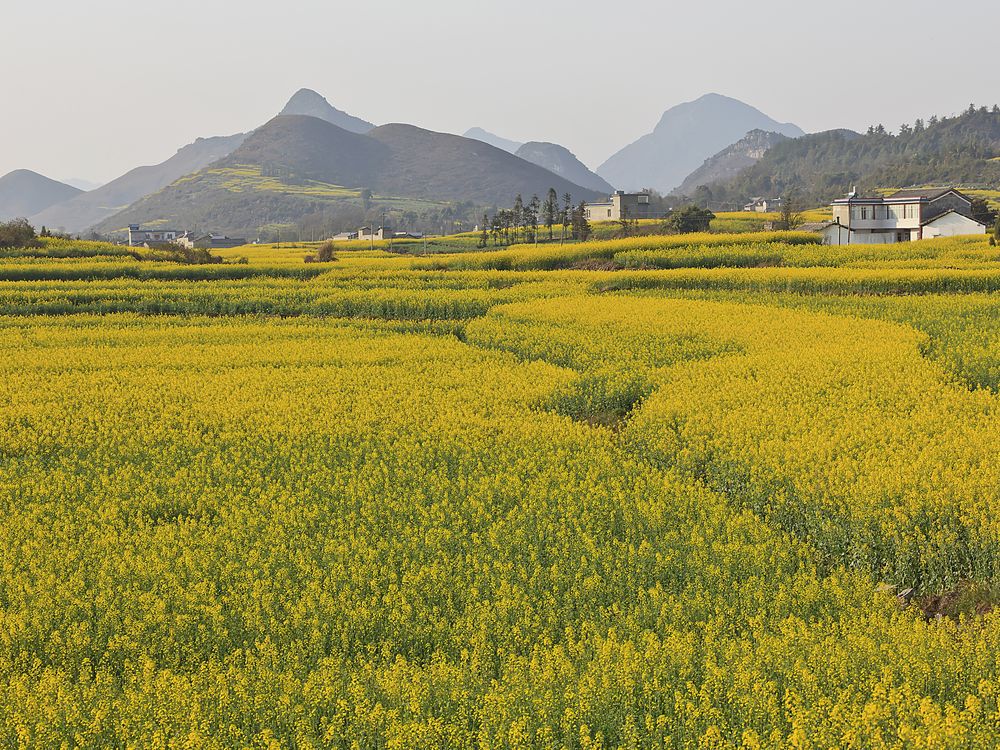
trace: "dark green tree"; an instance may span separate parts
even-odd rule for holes
[[[515,199],[511,217],[514,230],[514,243],[518,242],[520,237],[520,232],[524,222],[524,204],[521,194],[518,194]]]
[[[716,217],[710,210],[694,205],[689,205],[674,212],[668,219],[666,223],[669,230],[680,234],[708,231],[711,221]]]
[[[524,209],[524,220],[527,236],[527,241],[532,242],[536,241],[539,222],[539,214],[541,203],[538,195],[533,195],[531,199]]]
[[[781,229],[788,231],[793,231],[803,224],[803,218],[799,206],[798,198],[793,191],[788,191],[782,199],[779,222]]]
[[[572,195],[567,191],[563,196],[563,207],[561,217],[563,231],[562,238],[565,239],[570,229],[573,208]]]
[[[25,219],[19,218],[0,224],[0,248],[26,248],[37,247],[41,244],[38,240],[33,226]]]
[[[572,238],[581,241],[585,241],[589,238],[591,231],[591,227],[589,222],[586,217],[586,202],[581,202],[573,212],[572,221]]]
[[[482,221],[479,245],[480,248],[484,248],[488,245],[489,237],[489,221],[488,214],[484,212]]]
[[[550,242],[553,238],[553,226],[555,223],[557,214],[559,210],[559,204],[558,193],[554,188],[550,188],[543,206],[542,211],[546,228],[547,228]]]
[[[989,204],[983,198],[973,198],[970,211],[972,218],[987,226],[992,226],[997,219],[998,212],[990,208]]]

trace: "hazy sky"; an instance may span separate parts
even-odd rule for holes
[[[696,0],[599,1],[357,0],[166,0],[2,0],[3,39],[0,52],[0,174],[26,167],[59,179],[80,177],[104,182],[137,165],[157,163],[197,137],[248,131],[270,119],[298,87],[315,88],[336,107],[379,124],[400,121],[459,134],[475,124],[514,140],[551,140],[567,146],[592,167],[652,128],[666,108],[712,91],[742,99],[781,121],[792,121],[808,131],[882,123],[893,129],[916,118],[957,112],[968,105],[1000,102],[1000,67],[994,35],[1000,27],[1000,1],[978,0],[945,4],[928,0],[775,0],[760,3]]]

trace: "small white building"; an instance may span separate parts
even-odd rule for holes
[[[592,223],[627,220],[649,219],[654,218],[650,193],[626,193],[622,191],[616,191],[606,202],[592,203],[585,204],[585,218]]]
[[[972,200],[953,188],[927,189],[902,190],[888,196],[860,197],[853,192],[845,198],[832,202],[833,220],[822,228],[824,244],[833,245],[862,244],[882,244],[912,241],[922,239],[986,233],[986,226],[971,216]]]
[[[406,231],[396,231],[387,227],[380,227],[374,230],[369,227],[362,227],[354,235],[338,235],[333,239],[355,239],[364,241],[398,239],[419,239],[423,237],[422,233]]]
[[[204,249],[228,249],[242,246],[247,244],[246,238],[232,238],[225,235],[221,235],[212,233],[201,235],[197,235],[191,232],[184,232],[173,241],[177,244],[189,249],[199,248]]]
[[[128,245],[131,247],[147,247],[161,244],[172,243],[188,233],[177,230],[169,229],[143,229],[139,224],[131,224],[128,228]]]
[[[743,211],[748,212],[767,213],[780,211],[782,207],[782,199],[778,198],[771,198],[755,197],[743,207]]]

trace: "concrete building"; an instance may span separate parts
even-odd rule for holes
[[[743,207],[743,211],[748,212],[767,213],[780,211],[782,207],[782,200],[779,198],[771,198],[755,197]]]
[[[174,242],[187,233],[178,230],[168,229],[142,229],[140,225],[136,224],[131,224],[128,228],[128,245],[131,247],[147,247]]]
[[[595,203],[589,203],[585,205],[585,215],[587,220],[592,223],[639,219],[648,219],[657,218],[654,214],[652,207],[649,193],[626,193],[622,191],[616,191],[607,202]]]
[[[374,229],[371,227],[363,227],[358,230],[357,237],[358,240],[368,241],[389,239],[393,237],[395,233],[392,229],[385,227],[381,227]]]
[[[403,231],[396,231],[387,227],[379,227],[376,231],[369,227],[363,227],[358,230],[355,236],[342,234],[333,239],[354,239],[368,241],[377,240],[402,239],[418,239],[423,237],[422,233]]]
[[[188,249],[198,248],[203,249],[227,249],[242,246],[247,244],[246,238],[231,238],[225,235],[210,234],[200,235],[196,235],[190,232],[185,232],[174,240],[178,244]]]
[[[986,233],[986,226],[971,216],[972,200],[953,188],[899,190],[890,196],[861,197],[853,193],[832,203],[833,221],[823,227],[824,244],[834,245],[857,244],[879,244],[905,242],[930,238]]]

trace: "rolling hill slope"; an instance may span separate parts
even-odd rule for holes
[[[79,192],[56,204],[36,209],[29,219],[37,226],[46,226],[70,232],[81,232],[94,226],[138,200],[165,187],[181,177],[190,174],[227,155],[240,145],[246,137],[243,133],[226,137],[201,138],[177,151],[171,158],[157,165],[138,167],[97,189],[84,193]]]
[[[425,130],[411,125],[391,124],[374,129],[368,136],[389,148],[392,155],[389,163],[373,180],[374,189],[381,194],[453,201],[470,201],[484,205],[508,205],[518,192],[527,197],[533,194],[543,195],[551,186],[561,194],[568,192],[577,198],[592,200],[600,197],[599,192],[585,188],[498,148],[468,138]]]
[[[736,200],[755,195],[780,195],[793,190],[804,202],[819,204],[840,196],[856,187],[864,193],[880,188],[946,184],[1000,188],[1000,108],[968,111],[960,116],[929,121],[895,135],[876,128],[864,135],[841,129],[815,134],[777,144],[758,162],[724,184],[711,186],[715,196]]]
[[[78,188],[56,181],[32,171],[23,169],[13,171],[0,178],[0,221],[16,218],[24,218],[58,203],[83,193]]]
[[[237,150],[209,167],[181,179],[99,224],[98,231],[115,232],[130,223],[167,222],[181,228],[233,232],[252,232],[266,224],[292,222],[332,201],[361,201],[361,191],[371,191],[375,198],[435,202],[469,202],[485,206],[509,204],[515,195],[543,194],[551,187],[580,199],[594,200],[600,195],[506,152],[478,141],[400,124],[384,125],[365,134],[353,133],[312,116],[278,116],[251,134]]]
[[[685,179],[676,192],[681,195],[691,196],[699,186],[708,185],[733,179],[748,167],[756,163],[775,145],[789,139],[780,133],[770,132],[757,129],[749,132],[741,139],[712,157]]]
[[[614,187],[601,177],[593,172],[577,158],[574,154],[564,147],[557,144],[544,142],[530,142],[521,146],[516,152],[517,156],[537,165],[574,183],[599,192],[609,194],[614,191]]]
[[[622,189],[653,188],[668,194],[706,160],[737,141],[754,129],[778,132],[790,137],[803,136],[803,131],[793,124],[779,123],[755,108],[737,100],[716,94],[708,94],[694,101],[679,105],[665,112],[654,131],[619,151],[598,168],[597,174]]]
[[[463,137],[481,141],[514,154],[523,144],[519,142],[504,138],[479,127],[472,127],[463,134]]]
[[[351,132],[358,133],[365,133],[376,127],[371,123],[351,115],[334,107],[320,94],[310,89],[303,88],[294,94],[279,114],[284,115],[304,115],[321,119]]]

